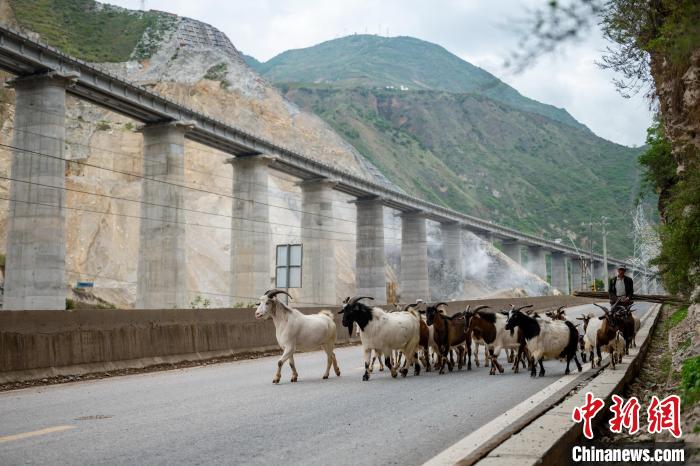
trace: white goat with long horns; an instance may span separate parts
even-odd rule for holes
[[[327,310],[323,310],[316,314],[306,315],[278,300],[276,296],[281,293],[285,294],[291,298],[289,294],[281,290],[268,290],[260,299],[255,315],[256,319],[272,318],[276,332],[276,338],[283,353],[277,364],[277,370],[272,383],[280,383],[282,365],[288,360],[292,373],[291,382],[296,382],[298,377],[293,356],[295,351],[316,349],[321,346],[327,354],[327,364],[323,379],[328,379],[331,365],[332,365],[337,376],[341,375],[333,349],[335,344],[337,333],[336,326],[333,314]]]

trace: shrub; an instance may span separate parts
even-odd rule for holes
[[[700,356],[695,356],[697,357],[690,358],[683,362],[681,370],[681,388],[683,405],[685,410],[693,406],[700,398]]]

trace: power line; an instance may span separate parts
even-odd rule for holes
[[[58,189],[66,191],[107,198],[110,199],[166,208],[180,211],[205,214],[230,219],[243,220],[251,222],[268,224],[322,232],[351,235],[351,233],[312,227],[307,227],[270,221],[249,219],[242,217],[236,217],[229,215],[192,209],[181,207],[177,207],[170,205],[160,204],[125,198],[106,194],[97,193],[64,187],[59,187],[36,182],[17,179],[0,175],[0,179],[54,189]],[[165,223],[177,223],[173,221],[140,217],[142,219],[162,221]],[[16,201],[20,203],[26,201]],[[109,212],[104,212],[104,214],[109,214]],[[185,224],[192,225],[190,222]],[[63,206],[54,206],[59,207],[63,208]]]
[[[169,220],[167,222],[160,219],[120,213],[103,211],[97,211],[83,208],[63,206],[54,204],[31,201],[18,200],[0,196],[0,201],[6,201],[30,205],[36,205],[46,207],[56,208],[93,214],[119,217],[142,220],[148,220],[165,223],[179,224],[196,227],[207,228],[229,231],[234,231],[252,233],[274,237],[301,237],[296,235],[291,235],[286,233],[264,232],[228,226],[207,225],[183,221]],[[320,239],[341,242],[356,243],[356,239],[346,239],[330,237],[314,236],[309,236],[308,239],[315,240]],[[390,237],[384,237],[384,244],[388,245],[401,246],[403,243],[399,240],[395,241]],[[458,243],[442,241],[434,244],[447,245],[464,245],[463,241]],[[355,236],[354,234],[347,232],[329,231],[329,233],[344,234]],[[18,180],[21,182],[31,184],[37,184],[32,182]],[[57,189],[65,189],[51,186],[46,187]],[[132,202],[138,202],[132,200],[124,199],[120,199]],[[286,226],[291,226],[286,224],[280,224]],[[268,223],[276,224],[273,221]]]
[[[15,150],[70,163],[75,163],[125,175],[152,181],[156,181],[165,184],[222,197],[233,199],[243,200],[256,203],[270,207],[278,208],[310,215],[314,217],[327,218],[333,220],[339,220],[356,225],[356,221],[330,215],[325,215],[293,208],[288,206],[282,206],[214,192],[198,188],[194,188],[179,184],[121,171],[84,162],[68,160],[60,157],[14,146],[0,143],[0,149],[9,150]],[[149,204],[143,201],[77,190],[69,188],[46,185],[30,181],[16,179],[8,177],[0,177],[7,180],[39,185],[49,188],[71,190],[81,193],[98,196],[109,197],[119,200]],[[250,221],[254,220],[195,210],[182,208],[169,205],[151,204],[157,206],[175,209],[189,210],[194,212]],[[268,223],[304,229],[306,228],[313,229],[312,227],[298,227],[294,225],[268,221],[256,221],[263,223]],[[385,229],[397,232],[403,230],[399,227],[385,226]],[[318,228],[319,231],[328,231],[332,233],[347,234],[347,232],[331,231]],[[189,224],[196,226],[206,226],[198,224]],[[146,219],[149,220],[160,220],[158,219]]]
[[[251,199],[241,198],[231,195],[210,191],[203,189],[179,184],[142,175],[97,165],[77,160],[71,160],[56,156],[14,146],[0,143],[0,147],[4,147],[11,150],[16,150],[40,156],[47,157],[67,162],[120,174],[126,176],[148,180],[170,185],[181,188],[227,198],[242,200],[272,207],[280,208],[295,212],[311,215],[317,217],[327,218],[355,224],[355,221],[343,218],[305,211],[301,209],[297,209],[287,206],[281,206]],[[65,143],[65,139],[52,137],[26,131],[26,132],[42,137],[58,140]],[[140,159],[129,154],[121,153],[124,156],[135,159]],[[119,152],[106,149],[95,148],[99,150],[103,150],[120,154]],[[400,228],[386,227],[386,229],[398,231]],[[95,124],[84,120],[79,121],[90,124]],[[199,172],[210,176],[210,172]],[[134,202],[141,202],[127,199],[121,199]],[[13,128],[17,131],[25,131],[24,130]],[[258,183],[250,183],[256,185],[263,186]],[[205,225],[190,224],[196,226],[203,226]],[[94,148],[93,146],[86,145],[86,147]],[[176,208],[171,206],[165,206],[163,207]],[[345,232],[337,232],[343,234],[348,234]],[[97,195],[96,193],[85,193]],[[63,118],[69,118],[64,115]],[[279,190],[283,192],[292,192]],[[207,214],[207,212],[198,212]],[[41,112],[44,113],[52,113],[50,112]],[[59,116],[55,112],[54,115]]]
[[[137,285],[137,282],[125,280],[113,277],[93,273],[76,271],[77,270],[65,269],[66,273],[70,274],[90,277],[101,278],[112,281],[129,285]],[[232,295],[225,293],[195,289],[187,289],[188,292],[192,293],[216,296],[241,299],[247,300],[258,301],[260,296],[255,297],[249,296]],[[333,306],[337,306],[339,303],[327,304],[320,304],[313,302],[308,302],[293,300],[296,305]],[[110,289],[112,287],[103,287],[106,289]]]
[[[11,150],[16,150],[65,162],[74,163],[81,165],[116,173],[126,176],[152,181],[180,188],[203,193],[210,194],[235,200],[241,200],[266,206],[280,208],[280,206],[264,202],[221,193],[214,192],[203,189],[180,184],[132,173],[96,165],[81,161],[71,160],[56,156],[14,146],[0,143],[0,147],[4,147]],[[351,223],[355,223],[354,221],[337,217],[330,216],[287,207],[287,210],[294,211],[319,217],[343,221]]]

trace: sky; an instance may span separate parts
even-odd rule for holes
[[[263,62],[286,50],[312,46],[321,42],[355,33],[380,34],[384,36],[410,36],[439,44],[459,57],[492,73],[528,97],[563,108],[601,137],[629,146],[642,146],[652,119],[649,103],[641,94],[627,100],[618,94],[612,82],[614,73],[599,68],[595,63],[607,46],[599,30],[592,30],[584,40],[566,46],[554,54],[543,57],[521,73],[515,73],[503,65],[517,47],[518,35],[515,29],[519,19],[526,17],[530,9],[545,5],[547,0],[341,0],[257,0],[251,1],[229,0],[145,0],[146,8],[166,11],[209,23],[226,34],[237,49]],[[137,10],[141,0],[108,0],[106,2]]]

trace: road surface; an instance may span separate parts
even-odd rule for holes
[[[369,382],[362,382],[362,358],[359,346],[336,349],[342,377],[320,380],[325,364],[325,353],[317,352],[295,355],[300,381],[292,385],[287,365],[280,386],[271,383],[276,364],[276,357],[41,387],[0,393],[0,464],[282,464],[420,464],[564,375],[564,365],[556,361],[546,362],[547,377],[531,379],[527,373],[512,374],[507,365],[504,375],[490,376],[484,367],[441,375],[434,372],[394,379],[387,373],[375,372]],[[569,310],[570,319],[582,311],[587,312],[595,307],[583,306]],[[650,306],[639,303],[640,316]]]

